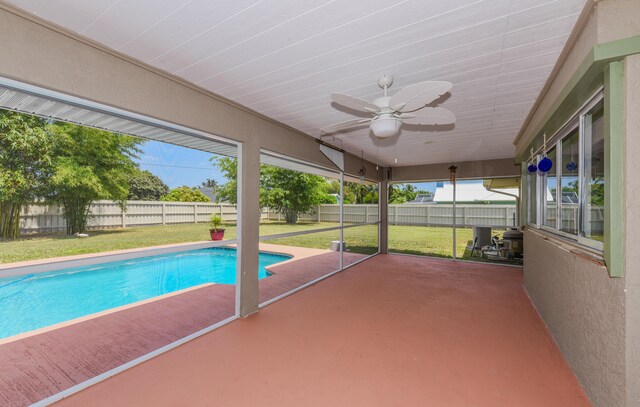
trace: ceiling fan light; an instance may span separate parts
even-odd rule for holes
[[[402,122],[400,119],[392,117],[387,118],[380,118],[376,120],[371,123],[370,128],[373,133],[376,137],[382,138],[386,138],[394,136],[399,133]]]

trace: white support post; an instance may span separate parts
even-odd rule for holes
[[[248,141],[238,147],[238,186],[237,223],[238,239],[236,297],[236,312],[241,317],[245,317],[258,311],[259,301],[258,269],[259,265],[259,219],[260,215],[259,196],[259,184],[260,148],[257,141]]]
[[[165,226],[166,224],[166,203],[162,203],[161,207],[162,209],[162,225]]]
[[[457,222],[456,213],[456,174],[457,166],[452,165],[448,168],[450,172],[450,180],[453,185],[453,205],[452,209],[453,213],[453,219],[452,223],[453,227],[453,240],[452,244],[453,248],[452,253],[452,257],[455,261],[457,255],[456,250],[456,226]]]
[[[340,173],[340,195],[339,218],[339,222],[340,226],[339,235],[339,242],[340,240],[339,246],[340,250],[339,263],[339,270],[343,270],[343,265],[344,241],[343,219],[344,213],[344,173],[342,170]]]
[[[455,261],[456,258],[456,226],[457,222],[456,215],[456,184],[454,180],[453,189],[453,249],[452,256]]]
[[[126,213],[124,209],[125,208],[121,208],[121,220],[122,228],[125,228],[126,226]]]
[[[378,214],[379,220],[379,251],[384,254],[388,253],[388,181],[382,181],[379,185],[379,210]]]

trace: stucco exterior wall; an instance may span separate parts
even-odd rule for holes
[[[535,232],[525,231],[524,248],[526,256],[524,278],[525,288],[592,403],[598,407],[626,406],[625,363],[625,280],[610,278],[606,268],[596,264],[563,248]]]
[[[640,407],[640,249],[640,179],[637,175],[637,161],[640,156],[640,55],[635,55],[625,58],[625,129],[626,133],[625,146],[625,261],[626,299],[626,349],[627,397],[629,406]],[[635,21],[640,24],[640,19]]]
[[[462,179],[478,179],[502,177],[520,177],[520,166],[516,166],[513,159],[512,158],[502,159],[462,162],[396,167],[392,168],[392,174],[391,181],[411,182],[416,181],[441,180],[448,180],[450,176],[450,172],[447,168],[452,164],[458,167],[457,172],[457,178]]]
[[[637,0],[608,0],[604,1],[599,1],[596,5],[596,9],[598,13],[598,19],[597,40],[600,44],[626,38],[640,33],[640,8]]]

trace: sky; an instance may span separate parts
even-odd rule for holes
[[[422,182],[420,183],[410,183],[414,186],[419,190],[423,190],[433,192],[435,192],[438,183],[436,182]],[[457,183],[460,184],[480,184],[484,181],[480,180],[458,180]],[[444,181],[444,183],[449,184],[449,181]]]
[[[218,156],[210,153],[156,141],[148,141],[141,146],[143,151],[137,161],[143,170],[147,170],[159,177],[171,188],[182,186],[198,186],[208,178],[215,179],[219,184],[224,184],[226,180],[217,168],[214,167],[209,159]]]

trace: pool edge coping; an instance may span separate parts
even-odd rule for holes
[[[131,303],[100,311],[51,325],[24,332],[4,338],[0,338],[0,346],[20,340],[69,326],[84,322],[107,315],[164,299],[209,286],[217,284],[213,283],[204,283],[198,285],[171,292]]]
[[[28,331],[4,338],[0,338],[0,346],[27,338],[87,321],[107,315],[167,298],[216,284],[217,283],[205,283],[172,292],[89,314],[76,318]],[[166,245],[134,249],[128,249],[117,251],[100,253],[95,256],[86,255],[68,256],[75,259],[69,260],[87,260],[100,259],[105,260],[85,265],[94,265],[161,254],[169,254],[182,251],[171,251],[160,253],[154,252],[165,249],[183,249],[187,247],[193,247],[188,250],[198,250],[202,244],[207,244],[204,248],[215,247],[223,247],[237,249],[237,244],[233,243],[227,244],[209,244],[213,242],[204,241],[195,243]],[[284,260],[265,267],[267,271],[278,274],[270,270],[271,268],[323,253],[330,252],[330,250],[306,248],[260,243],[260,253],[290,257]],[[124,259],[114,259],[109,257],[120,254],[137,254],[135,256]],[[36,273],[41,273],[79,266],[75,265],[52,270],[43,270]],[[66,260],[59,260],[56,264],[65,264]],[[13,277],[31,273],[27,272],[10,276]],[[2,272],[0,268],[0,278],[4,278]]]
[[[222,247],[231,245],[237,243],[237,240],[218,241],[202,241],[145,247],[76,255],[9,263],[0,264],[0,278],[15,277],[28,274],[36,274],[44,272],[55,271],[62,269],[94,265],[105,263],[163,254],[168,254],[183,251],[215,247]]]

